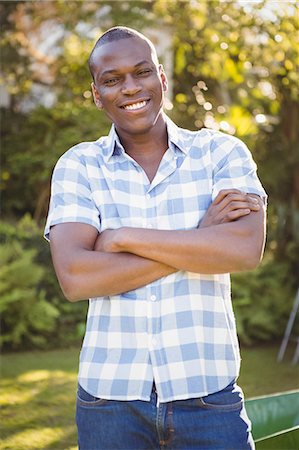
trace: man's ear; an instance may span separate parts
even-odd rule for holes
[[[92,92],[95,105],[100,109],[104,109],[103,108],[102,102],[101,102],[99,93],[93,81],[91,84],[91,86]]]
[[[168,82],[167,77],[164,71],[163,65],[161,63],[159,66],[160,79],[161,78],[163,90],[165,93],[168,89]]]

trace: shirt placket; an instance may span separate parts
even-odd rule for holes
[[[147,310],[147,321],[148,347],[152,368],[157,389],[159,389],[159,381],[161,377],[159,373],[159,369],[158,365],[163,365],[165,356],[164,352],[160,350],[163,349],[161,331],[161,300],[162,302],[161,293],[161,280],[157,280],[146,286]],[[159,168],[159,170],[153,181],[145,190],[146,214],[145,227],[148,228],[158,229],[157,206],[159,203],[160,198],[158,196],[160,191],[159,187],[160,183],[166,182],[166,179],[173,173],[177,166],[176,163],[177,158],[172,151],[168,151],[164,156]],[[167,389],[165,385],[163,389]]]
[[[159,329],[157,325],[158,309],[159,298],[158,295],[158,285],[159,281],[154,281],[146,286],[147,310],[147,323],[148,339],[149,351],[157,349]],[[156,207],[155,191],[147,188],[145,190],[146,217],[145,224],[145,228],[157,228],[156,219],[155,215]]]
[[[148,350],[150,354],[150,358],[154,375],[155,382],[157,382],[157,366],[156,368],[157,355],[161,346],[161,321],[160,300],[161,302],[160,293],[161,292],[160,285],[161,281],[157,280],[146,286],[147,310],[147,322],[148,344]],[[146,194],[147,209],[146,210],[147,214],[146,225],[147,228],[157,228],[155,213],[156,210],[154,189]]]

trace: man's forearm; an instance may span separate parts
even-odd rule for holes
[[[176,271],[175,269],[153,260],[146,259],[142,257],[127,253],[111,253],[92,251],[78,250],[76,257],[61,277],[58,277],[62,288],[66,297],[71,301],[76,301],[84,299],[102,296],[110,296],[136,289]]]
[[[119,232],[116,230],[115,235],[106,247],[113,251],[120,252],[124,251],[160,262],[167,265],[171,265],[177,269],[200,273],[226,273],[252,269],[259,263],[262,254],[264,243],[264,224],[262,219],[255,221],[253,215],[262,213],[253,213],[251,218],[241,219],[236,222],[222,224],[201,229],[187,230],[155,230],[131,228],[125,228]]]
[[[81,271],[82,279],[86,287],[86,281],[90,280],[90,285],[93,288],[88,288],[89,297],[120,294],[132,290],[139,288],[170,274],[176,272],[176,269],[159,262],[132,254],[128,253],[121,253],[117,254],[111,253],[94,252],[92,256],[88,256],[88,267],[84,276]],[[97,270],[92,263],[100,260],[101,258],[100,270]],[[99,281],[92,286],[92,280],[95,276]],[[90,264],[94,267],[93,270],[94,274],[92,274]],[[79,280],[80,283],[80,274],[78,274]]]
[[[110,253],[97,250],[97,231],[89,225],[67,223],[52,227],[50,233],[52,258],[57,276],[65,296],[71,301],[76,301],[94,297],[114,295],[133,290],[168,275],[177,270],[162,263],[147,259],[128,253]]]

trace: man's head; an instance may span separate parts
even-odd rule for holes
[[[162,110],[164,99],[164,93],[167,89],[167,80],[162,65],[159,64],[155,48],[149,39],[137,31],[124,27],[115,27],[105,32],[96,43],[89,58],[89,66],[93,78],[92,89],[95,103],[98,108],[103,110],[115,125],[118,133],[131,134],[145,133],[156,125],[157,121],[162,125]]]
[[[145,36],[141,33],[131,28],[122,26],[117,26],[107,30],[106,32],[102,34],[95,44],[91,52],[88,62],[89,69],[92,77],[94,81],[94,75],[93,71],[94,67],[94,57],[96,52],[99,47],[108,43],[124,39],[135,38],[139,38],[145,41],[151,49],[153,58],[158,66],[159,62],[156,50],[152,42]]]

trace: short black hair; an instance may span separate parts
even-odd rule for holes
[[[157,55],[156,50],[152,42],[145,36],[141,33],[134,29],[124,26],[116,26],[111,28],[104,32],[96,42],[93,48],[89,57],[88,62],[89,70],[93,79],[94,79],[93,72],[93,56],[97,48],[108,43],[119,40],[124,39],[137,37],[140,38],[148,43],[155,55],[158,64],[158,59]]]

